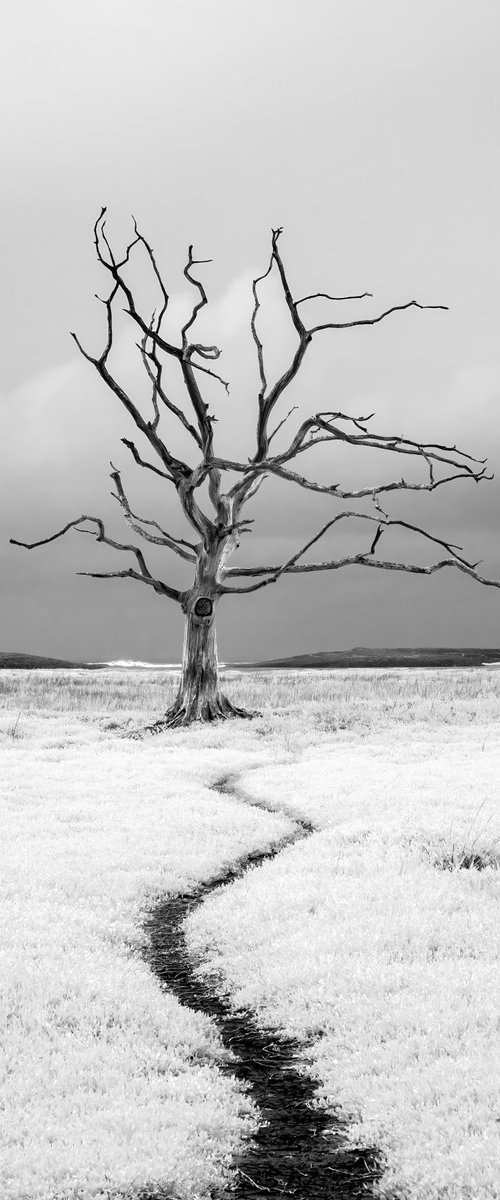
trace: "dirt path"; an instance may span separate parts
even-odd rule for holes
[[[253,852],[237,861],[225,873],[215,877],[188,894],[177,895],[155,907],[145,926],[149,941],[147,961],[162,983],[187,1007],[207,1014],[215,1021],[223,1042],[238,1058],[221,1068],[246,1085],[262,1116],[262,1124],[245,1149],[233,1162],[234,1177],[227,1193],[212,1193],[212,1200],[232,1197],[236,1200],[289,1197],[301,1200],[339,1200],[373,1195],[373,1183],[380,1177],[381,1167],[375,1149],[346,1147],[343,1124],[320,1107],[310,1107],[317,1091],[314,1082],[296,1069],[300,1044],[271,1030],[260,1028],[251,1012],[233,1011],[228,1000],[195,974],[196,963],[188,957],[183,924],[190,913],[217,889],[228,886],[250,868],[272,859],[284,848],[316,832],[314,825],[294,817],[296,828],[292,835],[262,852]],[[213,789],[264,810],[276,812],[275,808],[249,798],[238,790],[238,776],[226,776],[212,785]],[[142,1191],[139,1200],[166,1200],[166,1196]]]

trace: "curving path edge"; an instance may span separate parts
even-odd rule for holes
[[[254,851],[235,861],[231,867],[190,892],[176,895],[155,906],[144,923],[149,945],[145,951],[146,961],[165,987],[185,1006],[209,1015],[216,1024],[224,1045],[238,1058],[218,1068],[245,1084],[261,1115],[263,1123],[234,1160],[232,1181],[227,1190],[210,1193],[212,1200],[259,1200],[293,1197],[297,1200],[345,1200],[373,1196],[373,1186],[384,1170],[375,1147],[358,1149],[345,1144],[346,1123],[319,1106],[312,1106],[318,1088],[312,1079],[296,1069],[301,1044],[272,1029],[260,1028],[251,1012],[232,1009],[229,999],[216,991],[214,983],[200,979],[195,973],[197,962],[188,957],[183,922],[212,892],[241,878],[249,868],[274,858],[282,849],[318,831],[312,824],[283,810],[284,814],[295,822],[296,830],[264,851]],[[238,776],[228,774],[211,785],[212,789],[267,811],[281,812],[274,807],[248,797],[238,789]],[[142,1190],[136,1200],[166,1200],[167,1194]]]

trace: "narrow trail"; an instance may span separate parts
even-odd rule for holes
[[[183,926],[187,917],[212,893],[242,877],[248,869],[272,859],[285,848],[317,832],[312,824],[294,816],[296,831],[264,851],[253,852],[237,860],[229,869],[186,894],[177,895],[155,907],[145,925],[150,947],[145,950],[146,961],[162,983],[185,1006],[209,1015],[215,1022],[225,1047],[238,1057],[219,1068],[244,1083],[261,1114],[261,1126],[233,1162],[233,1178],[227,1190],[211,1192],[211,1200],[260,1200],[293,1197],[297,1200],[345,1200],[373,1196],[373,1185],[383,1171],[375,1148],[358,1149],[345,1145],[345,1124],[320,1107],[311,1107],[317,1091],[314,1081],[296,1069],[302,1046],[295,1040],[282,1036],[278,1031],[259,1027],[252,1012],[234,1011],[228,999],[216,992],[213,983],[200,979],[195,973],[198,963],[189,958]],[[212,784],[212,789],[267,811],[280,811],[238,793],[237,776],[229,775]],[[166,1200],[165,1194],[142,1191],[138,1200]]]

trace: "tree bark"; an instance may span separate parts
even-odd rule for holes
[[[236,706],[222,693],[219,676],[216,640],[215,613],[209,618],[200,617],[194,611],[197,599],[189,608],[186,617],[181,680],[178,693],[173,705],[166,713],[161,725],[172,728],[197,722],[209,722],[234,716],[251,718],[254,714]],[[207,598],[203,596],[197,598],[202,601]]]
[[[236,706],[223,694],[220,684],[216,638],[216,610],[220,592],[219,576],[233,546],[211,547],[208,553],[200,548],[194,585],[184,598],[185,626],[181,680],[175,701],[160,720],[147,728],[151,732],[158,732],[162,729],[189,725],[194,722],[209,722],[235,717],[250,719],[259,714]]]

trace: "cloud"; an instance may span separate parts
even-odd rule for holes
[[[207,315],[217,337],[223,342],[227,339],[231,339],[249,329],[253,305],[252,284],[253,273],[248,270],[239,274],[226,288],[221,297],[210,305]]]
[[[48,467],[57,463],[63,471],[69,459],[76,468],[85,448],[95,444],[96,434],[106,426],[106,409],[101,405],[98,412],[95,382],[91,367],[76,356],[64,363],[47,368],[20,383],[3,401],[3,410],[7,421],[9,437],[3,448],[9,451],[2,468],[11,474],[30,472],[32,478],[45,473]],[[51,484],[56,485],[56,478],[52,477]],[[93,419],[96,423],[92,429]]]
[[[51,366],[24,380],[3,399],[2,404],[4,418],[8,424],[8,434],[22,438],[28,446],[31,439],[30,430],[39,433],[45,422],[44,410],[61,391],[77,379],[80,367],[79,361],[75,357],[62,364]]]

